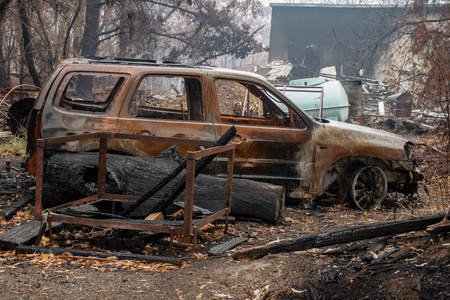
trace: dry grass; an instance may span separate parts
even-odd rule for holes
[[[26,154],[26,147],[27,143],[25,138],[16,136],[14,136],[14,137],[0,141],[0,153],[3,155],[20,156],[24,157]]]

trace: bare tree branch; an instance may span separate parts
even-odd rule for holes
[[[112,39],[112,38],[121,34],[120,32],[116,32],[116,33],[106,37],[102,39],[98,40],[97,45],[99,45],[105,41],[108,40]]]
[[[120,31],[122,28],[120,27],[116,27],[116,28],[106,31],[100,32],[98,35],[98,37],[105,35],[106,35]]]
[[[219,52],[202,60],[195,63],[196,64],[202,64],[208,61],[208,60],[216,58],[229,53],[231,51],[219,51]],[[253,36],[263,28],[266,26],[264,25],[262,25],[251,34],[250,36]],[[232,48],[232,51],[234,51],[237,49],[238,49],[246,43],[244,42],[242,42],[236,46]]]
[[[162,3],[157,1],[149,0],[138,0],[141,2],[145,2],[152,3],[158,5],[175,9],[183,12],[189,14],[193,15],[197,17],[199,15],[193,12],[182,8],[178,6]]]

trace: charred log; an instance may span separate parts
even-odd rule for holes
[[[284,252],[305,250],[318,247],[330,246],[331,245],[351,242],[385,236],[420,230],[425,230],[427,226],[433,224],[442,219],[443,214],[434,215],[409,219],[396,221],[376,223],[368,225],[357,226],[340,230],[315,234],[292,239],[282,240],[264,245],[241,250],[234,253],[233,258],[239,260],[245,258],[258,258],[270,254]]]
[[[50,207],[85,197],[96,193],[96,189],[98,166],[98,153],[66,153],[53,155],[45,162],[44,173],[43,206]],[[107,162],[106,189],[107,193],[142,196],[142,191],[148,190],[160,182],[177,167],[178,163],[169,158],[159,157],[134,157],[112,154],[108,154]],[[261,182],[239,179],[233,179],[233,190],[231,214],[238,216],[257,218],[270,222],[277,222],[281,217],[281,212],[284,208],[284,187]],[[194,205],[213,211],[225,208],[225,198],[226,178],[221,178],[209,175],[200,174],[195,181]],[[146,215],[156,203],[147,201],[133,211],[133,217],[139,217],[139,211]],[[162,189],[152,196],[161,199],[172,189],[177,186],[173,179]],[[184,201],[184,193],[180,193],[174,201]],[[173,211],[180,209],[173,205]],[[171,213],[170,206],[166,213]]]
[[[143,203],[154,194],[168,183],[180,173],[186,166],[186,160],[184,160],[175,170],[159,182],[146,193],[130,207],[124,210],[120,215],[126,215]],[[177,182],[175,187],[170,191],[153,207],[149,213],[153,213],[165,210],[177,197],[184,189],[186,181],[186,176],[182,176]],[[233,125],[213,146],[214,147],[225,145],[236,135],[236,129]],[[211,156],[204,157],[197,161],[195,167],[195,176],[196,176],[218,155],[209,155]]]

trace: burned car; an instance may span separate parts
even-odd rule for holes
[[[234,176],[281,185],[286,188],[286,196],[290,198],[311,199],[327,197],[353,201],[360,209],[377,208],[389,190],[410,194],[416,192],[420,174],[416,171],[417,166],[410,156],[412,142],[394,134],[346,123],[311,117],[293,104],[261,76],[246,72],[209,67],[182,65],[176,63],[106,58],[75,58],[60,61],[40,92],[31,113],[29,125],[29,170],[33,172],[36,160],[34,142],[39,138],[47,138],[103,131],[182,138],[215,142],[230,126],[235,126],[238,132],[232,141],[237,144],[235,155]],[[115,139],[108,144],[108,150],[135,156],[152,156],[168,148],[171,144]],[[99,145],[90,140],[67,143],[55,150],[72,151],[94,151]],[[219,176],[226,176],[226,157],[219,157],[209,166],[208,171]],[[191,146],[179,146],[180,153],[196,149]]]

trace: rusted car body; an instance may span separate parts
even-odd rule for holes
[[[42,89],[36,101],[30,118],[29,131],[30,171],[34,170],[33,141],[38,137],[47,138],[102,131],[194,139],[209,144],[218,139],[233,124],[238,129],[233,141],[237,144],[235,156],[234,176],[268,182],[285,186],[288,197],[296,198],[337,197],[343,199],[350,196],[357,199],[362,193],[364,202],[360,206],[374,207],[380,204],[375,198],[383,197],[388,189],[406,193],[415,193],[420,175],[416,170],[416,166],[409,156],[409,147],[414,143],[394,134],[354,125],[310,117],[293,104],[261,76],[252,73],[207,67],[197,67],[147,61],[123,60],[99,58],[76,58],[60,61]],[[138,156],[152,156],[168,148],[170,144],[122,140],[118,139],[108,145],[109,151]],[[66,144],[55,150],[74,151],[90,151],[98,149],[98,145],[89,140]],[[219,157],[208,170],[220,176],[226,174],[226,158]],[[195,149],[190,146],[180,146],[180,153]]]

